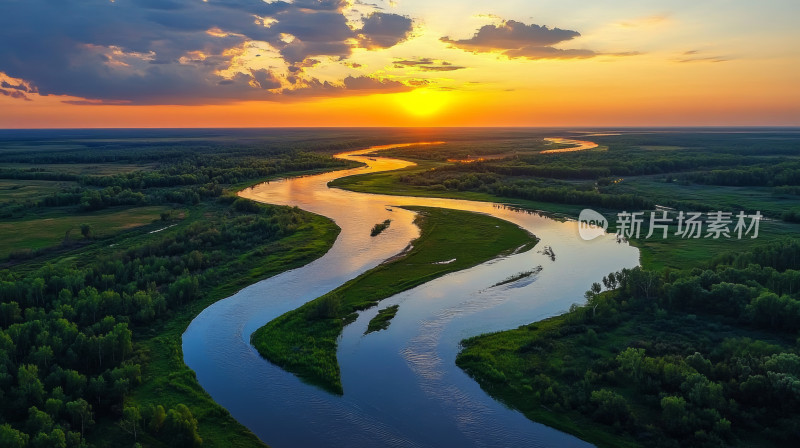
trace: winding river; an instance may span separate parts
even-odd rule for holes
[[[576,222],[562,221],[492,203],[457,200],[374,195],[328,188],[327,183],[342,176],[399,169],[411,162],[365,155],[390,145],[345,153],[336,156],[366,163],[366,167],[265,183],[240,192],[240,196],[267,203],[294,206],[332,218],[343,230],[329,253],[307,265],[259,282],[207,308],[195,318],[183,335],[184,359],[207,392],[236,418],[272,447],[564,447],[589,445],[574,437],[531,421],[488,396],[454,364],[460,340],[473,335],[517,327],[567,310],[572,303],[582,301],[584,291],[609,272],[638,265],[638,251],[608,235],[587,242],[579,238]],[[533,250],[497,259],[435,280],[382,301],[380,308],[399,303],[401,307],[388,330],[363,336],[368,320],[377,313],[377,308],[369,309],[343,331],[338,354],[345,395],[335,396],[307,384],[263,359],[249,343],[251,333],[272,319],[326,293],[403,250],[418,234],[413,213],[394,206],[419,205],[485,213],[515,223],[542,239]],[[500,287],[490,287],[510,276],[542,265],[541,273]],[[391,218],[391,227],[376,237],[369,237],[372,225]],[[552,256],[543,249],[552,248]]]

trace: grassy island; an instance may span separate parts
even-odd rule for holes
[[[423,207],[406,207],[420,213],[416,221],[422,232],[410,251],[402,257],[376,267],[331,292],[277,318],[255,332],[251,338],[253,344],[265,358],[309,382],[334,393],[343,394],[336,355],[337,339],[343,328],[357,317],[357,312],[375,306],[381,300],[446,274],[471,267],[526,245],[532,247],[536,240],[532,235],[515,225],[489,216],[467,212]],[[454,258],[453,262],[446,264],[436,263]]]

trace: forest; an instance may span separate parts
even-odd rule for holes
[[[641,248],[643,267],[611,273],[594,285],[568,313],[508,331],[467,339],[457,361],[490,394],[538,421],[604,446],[666,446],[795,445],[800,427],[800,355],[797,338],[800,327],[800,249],[795,222],[800,221],[800,162],[796,134],[767,130],[740,135],[692,130],[668,133],[629,131],[589,137],[561,130],[311,130],[96,131],[90,138],[78,131],[0,131],[0,447],[71,447],[120,445],[257,447],[264,445],[204,392],[182,359],[180,336],[194,316],[207,306],[260,279],[306,263],[328,251],[339,230],[330,220],[294,208],[266,206],[235,197],[235,191],[265,180],[355,166],[329,156],[335,152],[388,142],[445,141],[442,145],[387,150],[419,164],[395,173],[340,179],[336,185],[355,190],[489,200],[572,215],[590,206],[610,217],[621,210],[649,210],[658,205],[694,211],[759,211],[769,218],[759,240],[632,243]],[[385,270],[365,276],[336,295],[309,303],[296,322],[301,331],[308,322],[331,322],[398,290],[387,281],[395,275]],[[342,323],[337,322],[323,357],[285,351],[272,357],[322,363],[334,391],[341,393],[334,345]],[[587,151],[543,155],[544,138],[556,135],[591,139],[601,146]],[[385,329],[398,308],[387,308],[370,328]],[[439,247],[429,247],[437,260],[448,259]],[[465,232],[448,230],[442,238]]]
[[[96,210],[160,205],[167,209],[142,231],[135,229],[112,235],[96,235],[91,225],[80,225],[57,246],[34,250],[18,247],[0,269],[0,447],[62,447],[107,446],[112,439],[129,446],[136,442],[151,446],[201,446],[205,436],[212,445],[237,435],[236,446],[261,446],[259,441],[231,419],[223,409],[200,396],[200,407],[195,393],[181,392],[187,380],[174,378],[177,369],[162,378],[173,391],[152,393],[145,386],[159,382],[159,364],[176,357],[180,365],[179,334],[170,334],[170,327],[187,321],[211,301],[224,297],[230,290],[322,255],[338,233],[333,223],[295,208],[266,206],[236,197],[230,187],[286,173],[312,172],[348,166],[326,155],[282,149],[270,151],[253,144],[222,155],[219,143],[199,152],[196,147],[166,151],[141,149],[135,138],[124,146],[124,163],[156,163],[139,170],[119,172],[104,148],[72,152],[35,150],[5,151],[0,179],[69,181],[72,185],[39,198],[2,201],[3,220],[23,224],[41,218],[72,219]],[[97,164],[112,175],[73,174],[76,167],[86,163]],[[165,355],[156,349],[166,342],[178,350]]]
[[[587,291],[585,304],[573,306],[566,314],[513,330],[466,339],[456,362],[491,393],[535,419],[576,434],[602,446],[694,446],[715,447],[747,445],[795,446],[800,428],[800,357],[797,336],[800,325],[800,301],[796,299],[800,282],[800,240],[770,242],[750,252],[730,253],[716,257],[704,268],[655,271],[639,268],[609,274]]]

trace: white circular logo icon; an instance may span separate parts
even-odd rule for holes
[[[583,240],[591,240],[603,235],[608,227],[608,223],[605,217],[599,213],[591,209],[583,209],[580,213],[578,221],[578,228],[580,236]]]

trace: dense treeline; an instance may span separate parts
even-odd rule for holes
[[[77,206],[77,211],[88,212],[121,205],[136,206],[169,203],[196,205],[204,198],[219,197],[223,191],[222,185],[228,185],[290,172],[345,167],[347,163],[321,154],[293,152],[289,151],[272,158],[263,159],[249,156],[232,159],[216,155],[197,155],[182,153],[175,161],[155,170],[140,170],[127,173],[103,176],[95,175],[73,175],[60,172],[42,172],[40,168],[0,170],[0,179],[70,180],[77,182],[78,186],[65,188],[37,200],[9,201],[0,205],[0,217],[9,218],[26,212],[29,207],[52,207]]]
[[[560,179],[594,179],[611,176],[627,176],[672,173],[694,170],[754,165],[764,164],[764,157],[744,156],[729,154],[707,154],[703,152],[691,152],[681,151],[662,155],[639,151],[620,151],[619,155],[611,151],[595,151],[589,150],[570,153],[552,154],[541,154],[537,153],[517,155],[509,159],[478,161],[471,163],[459,163],[440,167],[436,170],[463,173],[492,173],[507,176],[530,176]],[[788,165],[796,168],[794,164]]]
[[[609,194],[603,193],[589,185],[577,185],[565,183],[542,183],[535,179],[519,178],[505,178],[494,173],[463,173],[444,167],[401,177],[401,182],[411,185],[423,186],[435,191],[451,190],[456,191],[475,191],[488,193],[501,197],[568,204],[585,205],[608,208],[629,209],[648,209],[653,207],[654,203],[646,198],[632,194]]]
[[[101,251],[89,261],[49,263],[32,272],[0,271],[0,396],[3,404],[0,408],[0,446],[86,446],[86,436],[99,416],[112,418],[131,435],[132,441],[146,433],[173,446],[195,446],[201,443],[197,430],[197,421],[188,408],[182,405],[169,409],[159,406],[143,409],[125,405],[125,395],[141,381],[143,356],[133,351],[133,332],[168,318],[172,312],[195,300],[227,276],[220,269],[243,253],[291,234],[308,221],[309,215],[296,209],[260,206],[242,199],[205,218],[153,237],[147,243],[120,250]]]
[[[681,176],[681,180],[700,184],[730,186],[759,186],[780,187],[787,186],[792,187],[800,185],[800,163],[794,162],[784,162],[761,167],[757,166],[737,169],[717,170],[695,173],[688,173]]]
[[[453,163],[397,177],[400,183],[436,191],[469,191],[486,193],[502,197],[615,209],[652,209],[655,204],[698,211],[718,210],[755,212],[754,205],[734,207],[715,199],[738,192],[709,189],[697,196],[692,190],[662,189],[641,186],[637,180],[651,181],[656,178],[663,182],[686,186],[695,184],[728,187],[763,187],[772,189],[774,202],[762,214],[792,222],[800,222],[800,209],[781,207],[780,202],[787,195],[797,195],[800,178],[800,150],[796,145],[796,137],[756,133],[752,136],[742,137],[732,134],[689,133],[690,135],[660,135],[656,138],[635,135],[597,136],[594,140],[609,147],[566,153],[540,153],[534,150],[524,150],[525,144],[521,141],[506,149],[508,157],[463,163]],[[446,145],[435,150],[439,160],[448,160],[447,155],[456,157],[465,151],[457,145]],[[420,149],[400,149],[391,151],[397,155],[422,158]],[[469,148],[473,154],[481,154],[482,145]]]
[[[607,291],[598,283],[588,293],[586,306],[575,306],[565,315],[515,330],[469,339],[457,361],[487,389],[529,413],[547,421],[541,410],[579,415],[621,438],[607,446],[630,438],[649,446],[699,446],[716,447],[757,443],[795,447],[800,429],[800,353],[795,342],[800,326],[800,241],[790,240],[770,244],[751,252],[722,256],[706,269],[654,272],[639,268],[613,273],[603,279]]]

